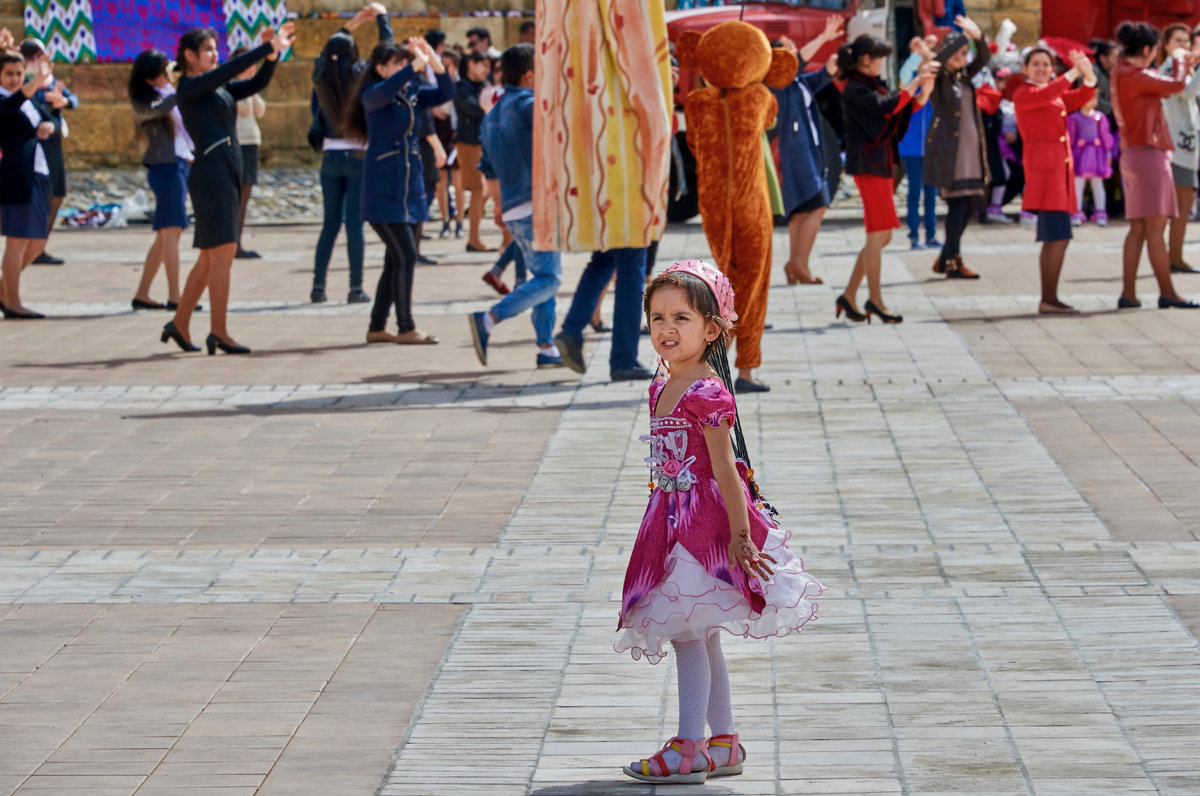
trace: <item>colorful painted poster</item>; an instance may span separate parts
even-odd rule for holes
[[[45,43],[54,60],[72,63],[96,59],[96,44],[93,34],[93,8],[91,0],[25,0],[23,11],[25,37],[36,37]]]
[[[286,0],[224,0],[224,9],[227,25],[227,45],[232,50],[239,46],[243,46],[249,49],[261,43],[261,33],[266,27],[276,29],[287,19]],[[290,56],[290,49],[282,55],[285,60]]]
[[[192,28],[211,27],[217,31],[220,41],[226,28],[221,0],[92,0],[97,60],[113,62],[130,62],[144,49],[159,49],[174,59],[180,36]]]

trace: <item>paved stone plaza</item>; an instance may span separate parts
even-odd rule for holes
[[[946,282],[930,273],[932,254],[894,245],[883,258],[886,299],[904,325],[850,325],[833,319],[833,303],[863,238],[860,224],[849,218],[825,224],[814,269],[829,285],[772,287],[763,376],[774,390],[739,402],[754,464],[806,564],[830,589],[805,633],[774,642],[728,641],[736,711],[749,756],[745,776],[658,789],[622,777],[620,765],[651,753],[674,731],[674,663],[651,666],[611,652],[623,567],[645,504],[645,385],[607,383],[607,335],[589,338],[590,373],[536,370],[529,320],[504,322],[493,337],[491,368],[478,367],[464,316],[495,298],[479,279],[489,255],[459,255],[461,241],[425,244],[444,264],[417,271],[417,322],[442,338],[439,347],[364,346],[366,307],[306,304],[316,227],[255,227],[246,242],[266,259],[235,264],[231,331],[255,352],[248,358],[181,353],[157,342],[166,314],[128,311],[148,231],[55,232],[50,248],[70,264],[29,269],[21,287],[27,304],[54,319],[0,324],[0,794],[364,796],[909,793],[1200,793],[1200,312],[1115,309],[1124,226],[1080,228],[1067,260],[1063,297],[1087,312],[1079,317],[1038,317],[1034,232],[1015,227],[970,227],[964,248],[980,282]],[[708,254],[699,225],[670,229],[659,261]],[[586,258],[567,256],[561,313]],[[346,265],[339,250],[328,294],[345,297]],[[383,248],[368,244],[370,293]],[[1177,278],[1185,295],[1200,296],[1200,276]],[[1158,294],[1148,276],[1140,287],[1147,308]],[[201,313],[192,337],[208,332]]]

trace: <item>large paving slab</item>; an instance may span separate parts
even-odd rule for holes
[[[28,303],[63,316],[46,324],[0,324],[0,732],[0,792],[540,795],[665,794],[689,789],[644,786],[620,776],[619,765],[652,752],[674,729],[674,667],[634,662],[611,652],[621,575],[644,505],[644,386],[606,382],[607,338],[593,338],[588,376],[534,369],[528,321],[502,324],[491,369],[477,367],[463,315],[492,301],[478,277],[488,258],[455,254],[418,274],[419,321],[444,340],[435,350],[363,346],[364,307],[304,304],[313,227],[253,231],[266,261],[235,266],[233,329],[257,350],[251,358],[184,356],[158,346],[159,315],[125,311],[143,240],[133,231],[61,235],[53,248],[83,262],[29,272]],[[1036,316],[1036,246],[1028,229],[972,226],[965,253],[985,276],[977,283],[944,282],[928,272],[929,254],[891,247],[883,260],[888,303],[907,317],[897,328],[836,323],[832,303],[863,239],[856,223],[828,222],[817,243],[823,287],[773,288],[763,373],[774,391],[738,402],[757,471],[807,564],[830,587],[817,622],[797,638],[727,643],[739,723],[750,757],[745,775],[705,786],[715,794],[1200,792],[1200,643],[1200,551],[1194,434],[1200,382],[1193,349],[1200,313],[1110,313],[1123,229],[1083,227],[1068,259],[1064,295],[1089,314],[1050,321]],[[669,231],[660,259],[707,254],[695,224]],[[568,297],[584,258],[570,256],[561,299]]]

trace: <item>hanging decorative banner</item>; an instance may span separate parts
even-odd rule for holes
[[[209,27],[216,31],[220,42],[226,29],[222,0],[92,0],[97,59],[106,62],[132,62],[142,50],[157,49],[174,59],[180,36],[191,29]]]
[[[267,28],[277,29],[287,18],[286,0],[224,0],[224,11],[227,24],[227,35],[226,40],[230,51],[240,46],[250,49],[260,44],[262,31]],[[287,60],[291,53],[290,49],[283,54],[283,60]]]
[[[96,44],[93,32],[93,8],[90,0],[25,0],[23,12],[25,30],[24,36],[38,38],[46,45],[54,60],[72,63],[96,59]]]

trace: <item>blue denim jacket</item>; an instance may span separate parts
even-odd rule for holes
[[[504,94],[496,105],[484,118],[480,132],[483,151],[480,168],[486,178],[499,180],[502,200],[502,213],[530,201],[532,196],[533,125],[534,92],[530,89],[506,85]]]

